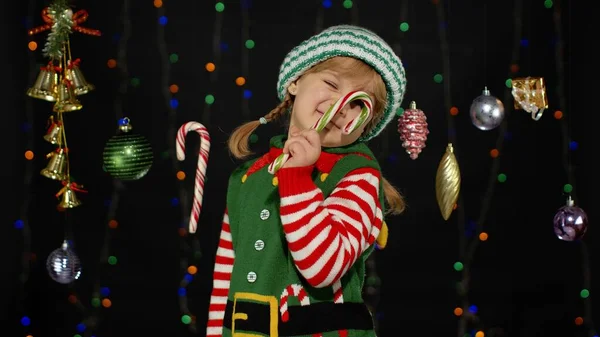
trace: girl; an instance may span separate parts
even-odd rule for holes
[[[372,318],[362,299],[362,288],[365,275],[365,261],[371,252],[378,237],[385,243],[386,230],[383,218],[385,199],[390,213],[399,214],[405,206],[400,194],[382,177],[380,167],[365,142],[377,136],[393,118],[402,101],[406,83],[404,69],[399,58],[379,36],[361,27],[343,25],[331,27],[301,43],[287,55],[281,67],[278,82],[278,93],[282,102],[267,115],[237,128],[230,137],[229,149],[237,159],[249,156],[248,138],[259,125],[279,119],[291,110],[288,135],[271,138],[271,150],[262,157],[247,162],[234,171],[230,177],[226,207],[215,263],[213,289],[210,302],[207,336],[375,336]],[[361,113],[362,105],[351,103],[343,107],[319,134],[312,126],[339,97],[356,90],[367,92],[373,104],[370,118],[351,134],[342,133],[343,127]],[[290,158],[274,173],[268,167],[284,152]]]

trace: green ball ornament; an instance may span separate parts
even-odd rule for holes
[[[149,171],[153,162],[153,152],[149,141],[143,136],[131,133],[132,128],[129,118],[124,118],[119,121],[119,128],[120,132],[109,140],[105,146],[103,154],[104,169],[114,178],[126,181],[137,180],[145,176]]]

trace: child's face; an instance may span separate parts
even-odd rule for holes
[[[367,92],[374,99],[369,83],[363,79],[349,77],[330,70],[326,70],[318,72],[305,74],[288,88],[289,92],[295,97],[290,124],[303,130],[311,128],[323,114],[342,96],[352,91],[358,90]],[[372,116],[356,130],[348,136],[342,132],[343,127],[353,119],[358,116],[361,111],[361,105],[357,102],[351,102],[335,115],[330,122],[320,133],[321,145],[325,147],[337,147],[351,144],[357,140],[361,135]]]

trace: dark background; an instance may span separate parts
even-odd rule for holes
[[[54,148],[42,138],[52,105],[25,96],[45,59],[41,51],[47,32],[29,38],[26,29],[43,24],[39,13],[48,2],[31,0],[13,3],[15,10],[3,10],[4,74],[2,135],[5,146],[2,170],[5,186],[1,240],[6,251],[3,260],[3,336],[74,336],[79,322],[98,317],[97,332],[87,331],[85,336],[193,335],[182,322],[177,292],[187,263],[195,263],[200,269],[187,290],[189,308],[196,317],[199,335],[203,335],[211,286],[212,267],[224,204],[227,177],[238,162],[231,159],[224,144],[230,131],[241,122],[262,116],[277,104],[275,88],[280,61],[291,48],[320,29],[336,24],[355,23],[374,30],[390,43],[406,65],[408,84],[403,107],[413,100],[427,114],[430,132],[426,150],[414,162],[403,152],[394,123],[371,145],[383,167],[384,175],[404,193],[409,207],[403,215],[387,219],[390,230],[389,246],[375,255],[381,284],[377,318],[381,336],[398,336],[418,333],[424,336],[457,336],[458,319],[452,313],[461,303],[455,285],[463,276],[452,268],[455,261],[465,261],[464,245],[477,236],[470,224],[477,221],[490,238],[479,246],[472,260],[469,303],[477,306],[478,324],[472,327],[486,331],[488,336],[589,336],[589,316],[581,327],[574,324],[575,317],[585,316],[585,301],[578,297],[584,285],[584,256],[595,262],[591,244],[597,236],[594,227],[592,148],[594,111],[592,54],[584,51],[598,31],[582,14],[587,10],[581,2],[555,1],[553,8],[544,8],[544,1],[373,1],[354,1],[353,9],[347,9],[337,0],[327,9],[318,1],[226,1],[224,13],[215,13],[214,2],[199,1],[173,2],[166,0],[160,11],[149,1],[73,1],[75,9],[88,9],[91,18],[82,25],[103,31],[100,38],[75,33],[71,40],[74,58],[82,58],[82,72],[98,89],[80,98],[85,109],[65,116],[73,176],[90,192],[80,196],[83,205],[65,214],[56,211],[58,183],[37,174],[47,164],[44,155]],[[130,117],[136,132],[149,138],[156,158],[150,173],[140,181],[116,183],[102,170],[102,151],[107,140],[115,134],[118,118]],[[178,232],[189,216],[198,141],[196,134],[188,137],[188,159],[181,165],[174,158],[174,130],[191,119],[207,126],[212,138],[202,216],[197,235],[181,238]],[[442,219],[435,198],[436,167],[450,138],[454,142],[463,180],[459,208],[447,222]],[[523,110],[512,111],[513,100],[504,80],[521,76],[540,76],[546,79],[550,107],[537,123]],[[586,211],[592,224],[583,241],[588,245],[558,241],[552,231],[552,217],[566,199],[562,185],[572,183],[574,201]],[[69,288],[49,279],[44,260],[63,240],[67,230],[84,267],[83,277]],[[485,85],[504,102],[507,113],[503,126],[483,133],[471,124],[467,109]],[[112,308],[93,311],[89,303],[99,287],[109,287]],[[269,137],[283,130],[272,124],[258,129],[257,153],[266,150]],[[185,249],[197,239],[203,254],[199,261],[185,261],[194,253]],[[178,84],[177,109],[169,107],[168,84]],[[498,173],[507,174],[506,183],[495,183],[491,199],[484,198]],[[118,258],[116,266],[107,266],[103,251]],[[564,156],[563,147],[573,139],[579,146]],[[214,61],[218,71],[208,74],[203,65]],[[180,183],[174,175],[181,168],[189,178]],[[179,62],[167,66],[170,53],[179,54]],[[24,329],[18,321],[26,314],[32,323]],[[248,79],[244,88],[234,84],[239,75]],[[216,96],[213,106],[203,102],[207,93]],[[248,37],[257,43],[250,51],[243,46]],[[498,159],[490,158],[490,149],[502,148]],[[32,162],[24,159],[26,149],[37,154]],[[32,53],[26,47],[34,39],[40,47]],[[404,20],[411,25],[407,33],[397,29]],[[107,68],[108,59],[120,60],[116,69]],[[107,231],[107,222],[115,219],[119,228]],[[555,109],[564,111],[564,120],[553,118]],[[13,222],[23,219],[26,228],[14,229]],[[432,81],[436,73],[444,74],[443,84]],[[158,24],[161,14],[169,18],[165,27]],[[460,110],[454,118],[448,112],[452,105]],[[68,295],[75,295],[81,302],[70,304]],[[243,90],[251,90],[252,98],[244,98]],[[564,66],[564,76],[557,72],[557,64]],[[512,74],[510,66],[517,63],[519,70]],[[450,54],[442,52],[445,40]],[[556,33],[556,17],[561,25]]]

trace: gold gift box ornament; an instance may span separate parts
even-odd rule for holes
[[[532,118],[537,121],[542,117],[544,110],[548,108],[548,102],[546,92],[544,77],[527,77],[523,78],[518,78],[512,79],[512,94],[514,98],[514,109],[522,109],[531,114]]]

